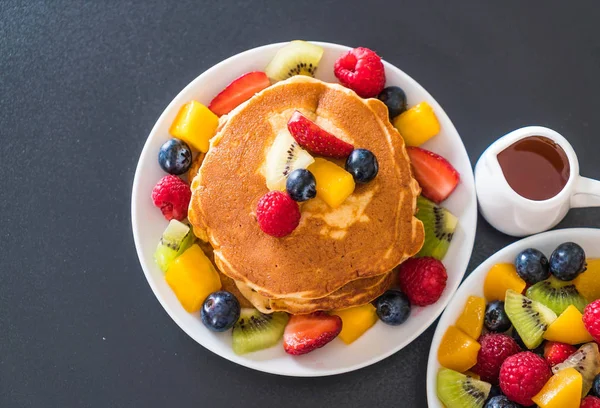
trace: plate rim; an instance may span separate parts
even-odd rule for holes
[[[224,355],[201,341],[185,329],[186,325],[180,320],[176,313],[161,296],[145,263],[142,256],[140,239],[138,235],[139,228],[136,203],[141,202],[138,196],[142,167],[142,159],[147,155],[154,135],[174,105],[179,104],[182,97],[191,88],[211,73],[220,69],[232,60],[242,58],[247,54],[264,51],[269,48],[280,47],[290,42],[284,41],[262,45],[249,49],[233,55],[221,61],[202,72],[187,84],[166,106],[154,124],[145,141],[137,163],[132,187],[131,204],[132,229],[138,261],[155,298],[179,328],[201,346],[215,354],[236,364],[255,370],[271,374],[293,377],[317,377],[337,375],[358,370],[381,361],[396,353],[406,347],[422,334],[440,317],[460,286],[468,267],[468,261],[455,288],[451,288],[453,292],[443,303],[436,304],[440,309],[438,313],[434,313],[426,322],[421,329],[406,337],[394,347],[379,355],[348,367],[335,369],[328,369],[316,372],[305,372],[295,373],[275,368],[265,368],[256,361],[242,358],[234,354]],[[400,68],[382,59],[383,64],[387,69],[396,70],[418,86],[428,96],[434,101],[439,109],[447,119],[452,131],[457,134],[461,144],[455,148],[463,152],[468,162],[470,170],[467,174],[461,174],[461,180],[467,176],[472,187],[469,202],[475,209],[469,214],[465,214],[462,218],[471,218],[472,231],[466,231],[467,241],[463,250],[467,252],[467,260],[471,258],[474,246],[478,220],[477,201],[474,180],[473,166],[463,141],[451,118],[426,88]],[[306,40],[312,43],[321,46],[345,51],[353,48],[340,44],[328,42]]]
[[[469,293],[462,294],[463,289],[467,293],[467,288],[471,286],[473,281],[480,279],[483,274],[489,270],[490,266],[498,262],[493,259],[502,258],[505,253],[513,251],[520,247],[525,248],[540,245],[540,241],[556,239],[560,237],[564,237],[562,242],[572,241],[577,242],[572,237],[579,233],[578,236],[585,235],[600,239],[600,228],[590,227],[575,227],[571,228],[566,228],[554,229],[525,237],[503,247],[491,255],[478,265],[464,280],[452,296],[446,307],[441,315],[432,339],[427,364],[426,389],[428,405],[431,408],[440,408],[443,406],[437,396],[435,388],[437,384],[437,379],[434,374],[441,366],[437,360],[437,351],[443,332],[450,324],[440,325],[444,320],[448,319],[449,307],[469,295]]]

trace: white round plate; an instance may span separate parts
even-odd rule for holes
[[[136,171],[132,194],[132,219],[134,239],[139,259],[150,286],[165,310],[184,331],[201,345],[219,355],[243,366],[270,373],[292,376],[322,376],[342,373],[358,369],[379,361],[403,348],[423,332],[438,317],[457,288],[465,272],[473,246],[476,227],[476,198],[471,164],[459,135],[445,112],[430,94],[414,80],[397,68],[384,61],[388,85],[398,85],[406,92],[410,106],[426,100],[434,109],[441,124],[441,133],[426,143],[423,147],[442,155],[457,169],[461,176],[461,183],[444,205],[459,218],[459,225],[444,261],[449,275],[447,287],[439,301],[434,305],[421,309],[415,308],[410,319],[400,327],[392,327],[379,323],[351,345],[347,347],[339,338],[321,349],[300,357],[293,357],[285,354],[281,345],[255,353],[239,356],[231,351],[231,332],[218,334],[208,331],[202,324],[198,314],[189,314],[183,309],[165,281],[162,273],[154,263],[153,256],[158,241],[167,223],[158,209],[153,206],[150,196],[152,188],[164,174],[156,162],[159,147],[170,137],[168,130],[181,105],[193,99],[207,105],[214,96],[233,80],[246,72],[264,69],[276,52],[285,42],[252,49],[232,57],[216,65],[199,76],[180,92],[164,111],[153,128],[142,151]],[[315,42],[326,50],[317,71],[317,78],[330,82],[337,82],[333,72],[334,61],[349,47],[333,44]]]
[[[428,359],[427,378],[427,396],[429,408],[443,408],[443,404],[439,400],[436,393],[437,373],[441,367],[436,356],[442,338],[448,327],[454,324],[461,313],[469,296],[483,296],[483,284],[486,276],[491,267],[498,263],[513,263],[517,254],[527,248],[537,248],[548,257],[559,244],[570,241],[581,245],[585,251],[588,258],[600,258],[600,229],[586,228],[567,229],[555,230],[531,236],[516,242],[498,251],[475,269],[465,280],[451,300],[439,321],[432,342]]]

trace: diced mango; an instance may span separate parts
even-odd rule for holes
[[[544,339],[551,341],[560,342],[574,345],[593,341],[592,337],[588,332],[583,324],[581,312],[574,306],[570,305],[554,322],[550,324],[543,336]]]
[[[208,151],[209,147],[209,141],[215,134],[219,120],[217,116],[205,106],[196,101],[191,101],[182,106],[179,111],[169,130],[171,135],[184,141],[191,147],[204,153]]]
[[[350,344],[361,336],[377,322],[378,318],[376,313],[376,309],[371,303],[363,305],[333,312],[342,319],[342,329],[338,337],[347,344]]]
[[[335,208],[339,207],[353,192],[355,187],[355,183],[352,175],[341,167],[329,161],[322,158],[315,158],[315,162],[307,168],[314,175],[316,182],[317,197],[326,202],[330,207]]]
[[[486,303],[484,298],[474,296],[470,296],[468,299],[461,315],[456,322],[456,327],[462,330],[466,334],[474,339],[478,339],[481,333],[483,327],[485,314]]]
[[[573,282],[580,294],[584,296],[588,302],[592,302],[600,298],[600,259],[587,259],[587,270],[576,278]]]
[[[485,279],[484,286],[484,296],[487,301],[492,301],[499,300],[504,301],[507,289],[511,289],[518,293],[522,293],[526,286],[526,282],[518,276],[515,266],[509,263],[501,263],[493,266],[488,273]]]
[[[438,360],[442,366],[462,373],[473,367],[477,362],[477,358],[480,347],[479,343],[454,326],[450,326],[447,330],[442,339],[438,352]]]
[[[194,244],[181,255],[172,262],[165,275],[165,279],[186,311],[193,313],[199,311],[206,297],[213,292],[218,291],[221,287],[221,283],[219,275],[210,261],[198,245]]]
[[[580,408],[582,389],[582,377],[580,373],[573,368],[568,368],[560,371],[551,377],[538,394],[533,397],[532,401],[537,404],[540,408]]]
[[[421,102],[398,116],[393,120],[393,124],[399,132],[405,141],[406,145],[411,146],[419,146],[440,132],[441,126],[431,106],[426,102]]]

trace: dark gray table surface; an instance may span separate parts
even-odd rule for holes
[[[530,124],[548,125],[566,136],[579,154],[582,174],[600,179],[600,118],[597,98],[600,93],[600,5],[595,1],[376,1],[191,1],[0,1],[0,119],[2,136],[0,167],[0,234],[2,241],[0,296],[0,407],[368,407],[426,407],[426,362],[435,324],[409,346],[378,364],[349,374],[317,379],[284,378],[255,372],[229,362],[197,345],[167,316],[149,288],[137,260],[131,232],[130,194],[136,163],[147,135],[163,109],[188,82],[217,62],[243,50],[268,43],[301,38],[370,47],[415,78],[434,95],[452,119],[462,137],[473,165],[488,144],[511,129]],[[480,218],[474,252],[468,271],[515,239],[496,232]],[[600,226],[600,211],[596,208],[571,211],[559,227]]]

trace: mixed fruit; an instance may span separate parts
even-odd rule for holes
[[[597,344],[600,340],[600,260],[587,260],[584,250],[577,243],[567,242],[558,246],[548,259],[539,249],[529,248],[517,254],[514,264],[506,263],[494,265],[485,277],[483,291],[485,297],[470,296],[454,325],[449,327],[442,338],[438,351],[438,361],[442,367],[437,375],[437,395],[446,408],[506,408],[537,405],[542,408],[561,408],[600,407],[600,354]]]
[[[293,41],[279,50],[263,72],[250,72],[233,81],[206,106],[196,101],[190,101],[181,107],[169,130],[172,137],[163,144],[158,153],[159,166],[168,174],[157,183],[152,192],[152,199],[169,223],[160,240],[154,256],[168,283],[184,309],[190,313],[200,313],[201,322],[212,332],[232,331],[232,350],[239,355],[272,347],[282,339],[285,352],[294,355],[304,354],[324,346],[338,336],[346,345],[354,342],[379,320],[389,325],[400,325],[409,318],[412,306],[426,306],[435,303],[445,290],[447,275],[442,263],[458,223],[457,217],[439,205],[453,192],[459,182],[459,173],[443,158],[418,146],[440,132],[440,125],[432,108],[424,101],[409,109],[406,94],[397,86],[385,87],[385,69],[379,56],[367,48],[356,48],[342,55],[335,64],[334,72],[340,83],[365,98],[376,97],[387,106],[390,119],[406,142],[415,177],[424,190],[417,203],[417,216],[425,226],[425,243],[418,255],[398,267],[396,284],[372,303],[342,310],[291,316],[282,312],[264,314],[253,308],[242,308],[236,296],[222,289],[219,273],[185,221],[191,196],[190,183],[197,173],[219,125],[219,117],[227,114],[275,81],[281,81],[295,75],[314,76],[323,54],[322,47],[302,41]],[[300,203],[318,197],[332,208],[337,208],[354,192],[356,183],[369,183],[377,177],[379,166],[376,156],[369,150],[354,146],[323,129],[297,110],[291,115],[286,128],[278,134],[267,154],[264,175],[268,192],[258,201],[256,215],[258,227],[266,234],[279,239],[291,234],[298,225],[301,217]],[[340,159],[346,164],[342,167],[332,161]],[[179,177],[187,174],[187,181]]]

